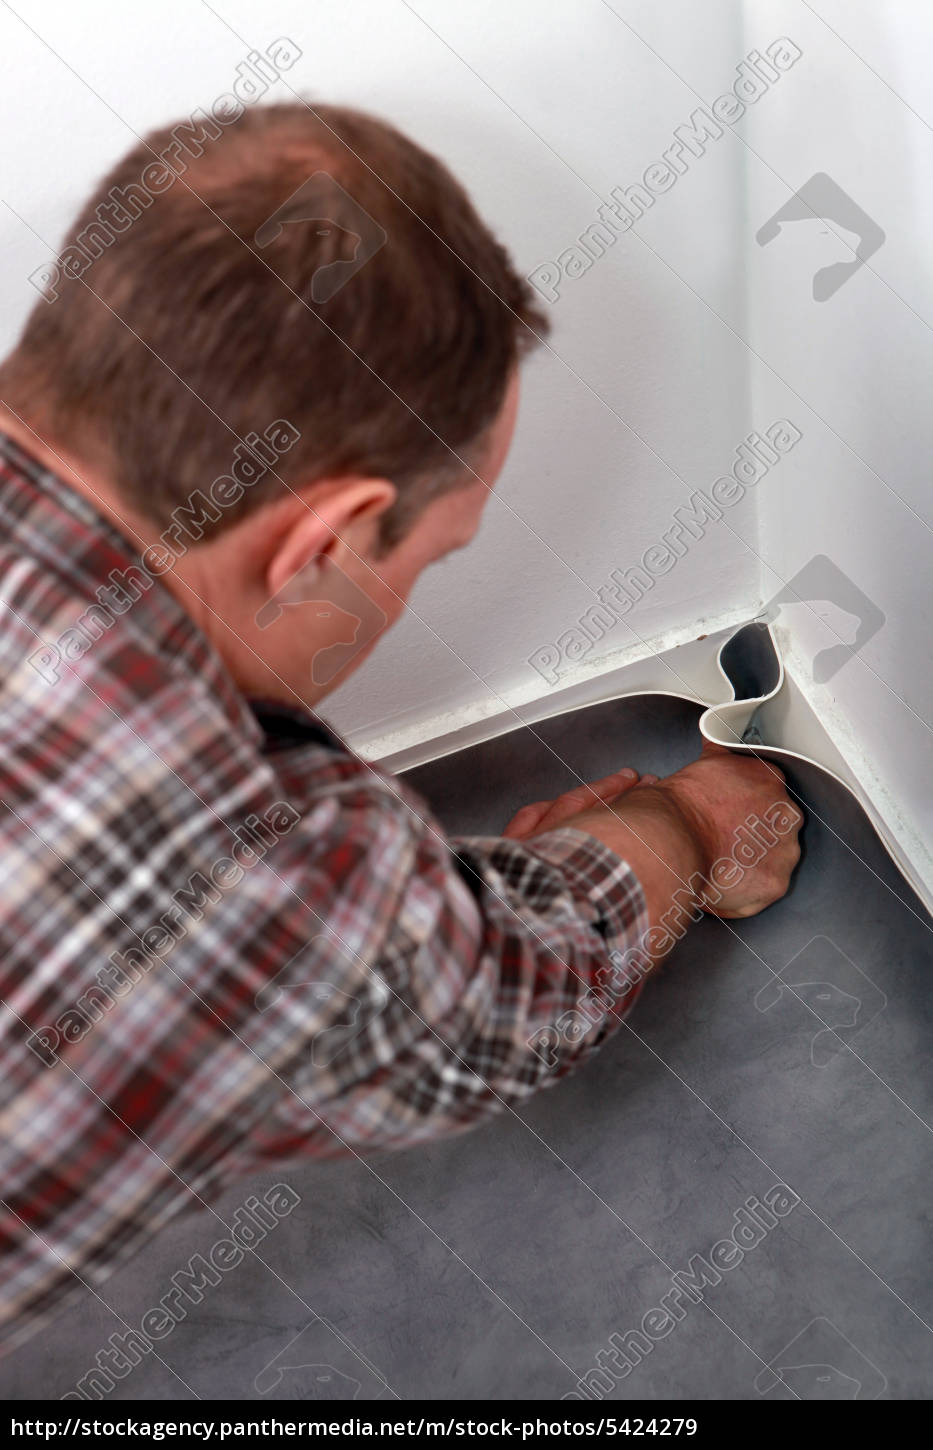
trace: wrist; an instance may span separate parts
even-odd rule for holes
[[[670,901],[675,892],[683,902],[685,892],[698,904],[702,904],[707,858],[702,833],[691,811],[671,792],[659,784],[635,788],[605,807],[583,812],[565,823],[594,835],[632,865],[640,879],[648,897],[657,903]]]
[[[702,809],[692,800],[688,792],[681,789],[678,775],[660,781],[654,788],[663,799],[667,808],[677,819],[682,830],[691,843],[696,859],[696,870],[706,879],[717,856],[716,834]]]
[[[622,803],[619,814],[636,834],[642,834],[647,844],[653,847],[671,871],[684,883],[695,883],[700,876],[705,878],[711,858],[705,827],[697,811],[664,781],[649,786],[641,787]]]

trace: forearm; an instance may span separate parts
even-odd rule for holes
[[[706,863],[706,855],[698,832],[693,829],[687,815],[664,786],[645,786],[628,793],[611,806],[593,808],[567,820],[566,826],[591,834],[628,863],[641,884],[651,927],[659,927],[672,920],[688,919],[696,914]],[[653,934],[652,961],[660,961],[671,949],[679,937],[669,933],[666,943],[659,932]]]
[[[719,747],[706,744],[699,759],[659,783],[630,789],[604,806],[594,806],[565,820],[564,824],[589,833],[618,853],[632,868],[642,887],[652,925],[650,950],[655,961],[672,948],[687,920],[698,919],[700,906],[722,918],[742,918],[756,914],[784,896],[800,854],[798,835],[804,819],[801,810],[789,799],[781,772],[768,762],[734,755]],[[748,823],[758,824],[760,849],[751,860],[736,857],[737,832]]]

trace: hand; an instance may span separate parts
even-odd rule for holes
[[[761,760],[707,744],[698,760],[654,785],[642,783],[609,805],[596,803],[560,823],[592,834],[630,863],[642,886],[652,922],[658,922],[674,903],[678,912],[686,912],[690,903],[723,918],[741,918],[756,914],[785,895],[800,854],[797,838],[804,817],[787,795],[781,771]],[[744,846],[748,840],[758,843],[757,848]]]
[[[505,837],[521,840],[556,828],[589,807],[608,804],[618,799],[636,786],[654,783],[659,779],[654,775],[639,776],[635,769],[625,768],[588,785],[582,784],[554,799],[542,801],[522,807],[511,820],[502,833]]]
[[[787,795],[783,773],[775,766],[751,755],[735,753],[707,742],[699,759],[659,783],[656,789],[672,801],[697,845],[703,861],[701,872],[709,886],[698,894],[700,904],[717,917],[740,918],[754,915],[784,896],[801,855],[798,838],[804,815]]]

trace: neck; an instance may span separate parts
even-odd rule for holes
[[[121,498],[109,478],[97,467],[83,459],[66,442],[44,436],[20,413],[0,404],[0,428],[26,452],[92,505],[125,538],[132,552],[140,554],[158,541],[158,525],[137,512]],[[215,632],[208,624],[211,611],[209,573],[204,567],[203,553],[199,550],[177,560],[171,569],[159,575],[160,582],[178,601],[199,627],[213,639]],[[204,552],[212,547],[209,542],[203,546]]]
[[[335,685],[315,686],[295,660],[312,659],[316,650],[342,641],[330,638],[332,619],[306,621],[271,653],[270,642],[256,631],[256,611],[267,601],[266,560],[295,510],[290,496],[278,509],[271,507],[248,520],[197,542],[197,546],[177,555],[165,571],[156,570],[159,584],[168,590],[213,645],[236,683],[247,697],[275,699],[291,706],[311,707]],[[128,505],[105,469],[84,457],[63,438],[54,437],[8,406],[0,405],[0,427],[27,453],[82,497],[124,537],[130,552],[140,556],[151,546],[174,553],[159,540],[164,527]]]

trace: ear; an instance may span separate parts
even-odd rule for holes
[[[319,556],[325,556],[349,569],[355,558],[369,558],[375,553],[380,519],[396,500],[397,490],[388,479],[351,478],[319,483],[305,493],[298,494],[291,524],[280,534],[266,569],[266,587],[273,596],[297,573]]]

